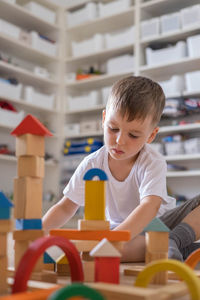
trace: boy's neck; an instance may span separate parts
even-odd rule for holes
[[[112,158],[108,152],[108,165],[111,173],[114,178],[119,181],[123,181],[127,178],[131,171],[133,166],[135,163],[139,155],[139,152],[133,159],[127,160],[117,160]]]

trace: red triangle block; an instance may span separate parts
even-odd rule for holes
[[[18,136],[25,134],[30,134],[42,136],[50,136],[54,135],[35,117],[29,114],[24,119],[11,133],[11,135],[15,135]]]

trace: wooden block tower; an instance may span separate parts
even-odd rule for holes
[[[7,235],[12,229],[12,222],[10,219],[10,210],[13,205],[10,201],[3,193],[4,192],[0,191],[0,295],[5,294],[8,292],[7,279]]]
[[[42,223],[41,219],[42,215],[42,192],[43,188],[44,166],[45,144],[44,137],[53,135],[44,127],[42,123],[32,115],[27,115],[23,121],[13,130],[11,134],[16,136],[17,176],[14,180],[14,202],[15,206],[14,211],[14,216],[16,219],[16,229],[13,233],[13,237],[15,241],[15,269],[31,241],[44,235],[42,228]],[[40,262],[36,267],[35,271],[41,271],[42,267],[42,257]]]
[[[167,259],[168,257],[168,251],[169,229],[160,219],[156,218],[151,221],[151,223],[143,230],[147,233],[145,233],[146,247],[146,255],[145,260],[146,264],[150,263],[152,261],[160,259]],[[167,275],[167,271],[159,273],[153,278],[153,283],[160,284],[166,284],[167,282],[168,277]]]

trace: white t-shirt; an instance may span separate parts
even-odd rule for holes
[[[128,176],[124,181],[119,181],[114,178],[111,173],[108,164],[108,152],[104,146],[97,151],[87,156],[80,164],[71,178],[68,184],[62,193],[71,200],[81,206],[84,206],[85,192],[85,181],[82,179],[87,171],[92,168],[100,168],[107,174],[108,178],[106,189],[106,217],[110,222],[111,228],[112,228],[120,224],[142,201],[144,197],[151,195],[155,195],[162,198],[162,203],[157,216],[161,216],[165,212],[170,209],[175,207],[175,199],[167,195],[166,184],[166,172],[167,170],[166,163],[162,155],[157,152],[148,144],[146,144],[141,151]]]

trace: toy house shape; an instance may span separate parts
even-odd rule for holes
[[[11,135],[15,135],[16,137],[16,156],[31,155],[36,156],[43,157],[45,153],[44,146],[44,136],[52,136],[51,132],[41,123],[38,119],[31,115],[27,115],[23,121],[11,132]]]
[[[154,218],[150,223],[144,230],[145,231],[146,253],[145,260],[146,264],[150,263],[152,261],[160,259],[167,259],[168,257],[168,249],[169,229],[160,219],[156,218]],[[167,272],[161,272],[154,277],[153,282],[157,284],[165,284],[167,281]]]
[[[90,256],[94,257],[95,263],[95,281],[98,282],[102,282],[119,284],[119,271],[120,259],[121,255],[119,251],[105,238],[101,240],[101,242],[90,251]]]
[[[51,255],[46,252],[45,252],[43,256],[44,269],[46,270],[53,271],[55,270],[56,261],[51,257]]]
[[[69,261],[68,260],[65,254],[63,254],[59,256],[56,260],[56,270],[57,274],[61,276],[63,275],[66,276],[64,275],[69,275],[70,273]]]
[[[95,168],[88,170],[84,176],[83,180],[85,180],[85,219],[88,220],[105,220],[105,183],[108,179],[106,173],[100,169],[96,168]],[[99,179],[100,180],[91,180],[98,175]]]
[[[0,219],[6,220],[4,219],[10,219],[10,210],[12,206],[13,208],[13,205],[11,201],[6,197],[2,191],[0,191]]]

